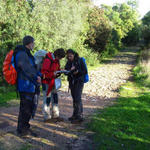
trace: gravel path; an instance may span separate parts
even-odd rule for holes
[[[125,50],[119,53],[117,56],[110,60],[105,61],[102,66],[94,70],[89,73],[90,77],[90,81],[85,85],[83,93],[83,100],[85,121],[79,125],[73,125],[66,119],[71,116],[72,112],[72,99],[68,90],[68,86],[64,85],[59,92],[59,100],[60,112],[61,116],[65,119],[64,122],[56,123],[44,123],[41,109],[42,101],[41,99],[35,119],[30,121],[32,125],[32,129],[40,136],[36,137],[29,136],[25,138],[20,138],[16,136],[16,130],[18,111],[19,106],[14,106],[7,108],[1,108],[0,113],[0,150],[7,150],[14,149],[28,148],[34,150],[94,150],[94,145],[91,138],[94,134],[85,130],[87,122],[92,114],[98,109],[102,109],[107,106],[112,105],[114,101],[118,96],[118,90],[121,85],[126,82],[132,78],[131,71],[135,63],[137,48],[130,48],[132,49]]]

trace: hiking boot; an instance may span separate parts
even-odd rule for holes
[[[72,116],[67,119],[70,121],[71,121],[77,118],[74,116]]]
[[[85,120],[82,118],[76,118],[72,120],[71,121],[72,124],[77,124],[83,122]]]
[[[52,118],[58,118],[59,116],[59,109],[58,105],[53,105],[52,110]]]
[[[22,137],[29,135],[26,133],[28,132],[18,132],[17,130],[17,136]]]
[[[44,119],[44,122],[47,123],[53,123],[54,122],[52,118],[50,119]]]
[[[60,117],[56,117],[58,118],[51,118],[56,122],[60,122],[64,121],[64,119]]]
[[[36,137],[38,136],[37,133],[36,134],[33,130],[29,129],[28,130],[28,135],[30,135]]]
[[[57,117],[59,118],[56,118],[58,122],[63,122],[64,120],[65,119],[61,117]]]
[[[18,132],[17,130],[17,136],[22,137],[22,138],[27,136],[32,134],[28,131],[30,130],[25,130],[27,131]]]
[[[43,121],[46,123],[53,123],[60,122],[64,121],[64,119],[60,117],[56,117],[58,118],[53,118],[45,120]]]

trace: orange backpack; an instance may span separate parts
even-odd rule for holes
[[[14,56],[13,58],[14,51],[12,50],[9,52],[8,52],[5,58],[3,65],[3,73],[4,77],[7,82],[7,83],[12,85],[16,84],[17,78],[17,72],[14,65]]]

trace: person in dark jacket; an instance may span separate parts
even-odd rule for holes
[[[30,131],[30,126],[29,122],[33,112],[34,102],[34,96],[37,88],[41,82],[41,79],[40,74],[36,69],[35,61],[33,55],[32,57],[31,51],[34,47],[34,38],[30,36],[25,36],[23,39],[23,45],[20,45],[16,47],[14,53],[15,67],[17,71],[17,89],[19,93],[20,97],[20,107],[19,112],[17,129],[17,133],[22,136],[28,134],[35,135],[35,134],[31,129]]]
[[[87,74],[87,70],[85,65],[83,61],[75,51],[71,49],[70,49],[66,51],[67,56],[67,60],[68,60],[65,67],[66,70],[70,71],[69,75],[68,73],[69,88],[71,89],[71,93],[73,100],[73,113],[71,117],[68,119],[73,123],[78,123],[82,121],[83,121],[83,106],[81,97],[84,85],[84,75]]]

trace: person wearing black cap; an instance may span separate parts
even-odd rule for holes
[[[29,122],[32,115],[34,103],[33,99],[34,99],[35,92],[37,85],[38,87],[41,82],[41,79],[40,74],[36,69],[35,61],[34,58],[31,53],[31,49],[32,51],[34,47],[34,38],[30,36],[25,36],[23,39],[23,45],[18,45],[15,49],[14,54],[14,58],[15,66],[17,73],[17,89],[19,93],[20,97],[20,106],[18,119],[17,132],[19,135],[23,136],[28,134],[36,136],[36,135],[31,129],[30,131],[30,126]]]

